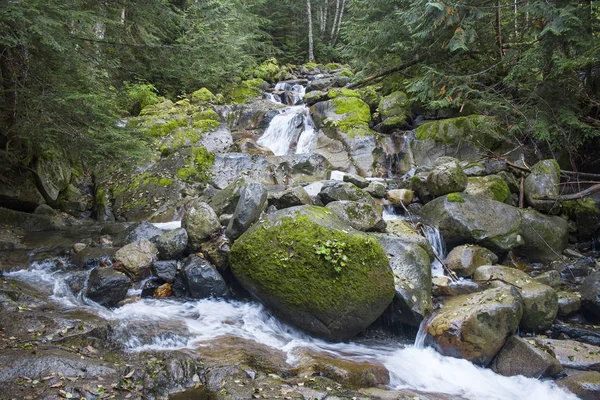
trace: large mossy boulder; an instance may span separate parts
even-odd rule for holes
[[[476,161],[481,158],[480,153],[497,149],[507,140],[499,132],[496,120],[479,114],[434,121],[424,123],[416,129],[416,140],[410,144],[415,163],[420,166],[424,165],[429,166],[433,165],[440,156],[451,156],[466,161]]]
[[[468,183],[468,178],[457,161],[453,161],[436,166],[428,175],[426,182],[426,186],[428,193],[435,196],[439,196],[451,193],[464,191]]]
[[[506,202],[510,199],[511,193],[508,185],[504,179],[498,175],[489,175],[480,177],[478,176],[468,178],[468,184],[464,192],[475,197],[502,202]]]
[[[407,95],[401,91],[396,91],[387,96],[381,98],[378,109],[382,121],[375,129],[385,133],[386,132],[390,132],[396,129],[403,129],[408,128],[411,121],[410,118],[410,108]]]
[[[479,281],[489,281],[492,287],[499,287],[512,286],[518,289],[523,299],[523,317],[520,324],[522,330],[529,332],[540,332],[549,328],[556,317],[558,310],[558,297],[556,291],[550,287],[534,280],[525,273],[517,269],[508,267],[498,266],[481,266],[474,272],[473,279]]]
[[[432,257],[418,244],[412,241],[406,241],[398,236],[383,234],[374,235],[388,256],[394,276],[395,296],[390,308],[390,318],[392,323],[401,323],[414,326],[418,326],[424,318],[430,314],[433,308],[431,295],[432,285],[431,267]]]
[[[520,233],[525,243],[515,249],[518,253],[526,257],[529,261],[546,263],[554,261],[561,256],[562,252],[566,249],[569,242],[569,226],[567,221],[561,217],[545,215],[531,209],[520,210],[522,218]]]
[[[531,169],[531,174],[525,179],[524,188],[524,194],[527,204],[540,211],[547,213],[559,214],[561,208],[559,203],[551,200],[542,200],[545,198],[554,197],[559,195],[560,171],[560,167],[556,160],[550,159],[541,161],[534,165]]]
[[[498,288],[477,293],[453,297],[444,302],[443,307],[435,311],[424,326],[425,338],[425,344],[436,348],[441,354],[464,359],[480,365],[487,365],[502,347],[506,339],[516,331],[523,313],[522,299],[516,288]]]
[[[521,222],[521,216],[517,208],[492,200],[479,199],[465,194],[452,193],[446,196],[440,197],[426,204],[422,210],[422,215],[426,220],[439,228],[449,247],[464,244],[479,244],[494,251],[507,251],[523,243],[519,235]]]
[[[301,206],[278,211],[267,216],[264,220],[250,228],[233,244],[230,255],[232,272],[244,288],[282,319],[316,336],[335,341],[349,339],[367,327],[381,315],[394,298],[394,279],[385,253],[375,239],[344,224],[329,209],[311,206]]]

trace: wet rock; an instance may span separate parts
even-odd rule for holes
[[[456,272],[459,277],[471,277],[477,268],[483,265],[491,265],[497,262],[498,258],[494,253],[487,249],[476,245],[468,245],[464,246],[457,246],[449,253],[446,259],[446,264],[452,271]]]
[[[300,184],[312,182],[319,180],[327,179],[331,169],[331,165],[327,158],[320,154],[311,153],[313,154],[294,154],[282,156],[271,156],[266,159],[273,170],[275,183],[283,185],[296,184]]]
[[[43,158],[38,158],[35,163],[34,168],[39,178],[38,183],[38,189],[41,190],[44,197],[49,199],[49,201],[55,201],[58,199],[60,192],[67,188],[71,180],[71,167],[68,163],[68,157],[57,157],[49,159]]]
[[[137,241],[146,240],[153,241],[165,233],[163,231],[152,224],[146,221],[130,225],[123,231],[116,234],[113,241],[116,246],[123,246]]]
[[[34,232],[56,230],[64,227],[70,224],[68,221],[58,216],[54,216],[40,215],[17,211],[0,207],[0,220],[5,224],[23,229],[29,232]]]
[[[165,261],[154,261],[151,266],[152,274],[163,281],[168,283],[172,283],[175,279],[177,273],[178,267],[178,262],[175,260],[169,260]]]
[[[246,290],[282,319],[317,336],[336,341],[351,338],[372,323],[382,313],[392,300],[394,295],[393,277],[385,253],[376,240],[343,224],[329,209],[309,206],[301,206],[278,211],[268,215],[261,223],[254,225],[232,245],[231,264],[234,275]]]
[[[242,188],[240,192],[240,197],[234,213],[226,229],[226,234],[230,239],[235,240],[245,232],[252,224],[256,222],[267,207],[267,198],[268,194],[266,189],[262,184],[256,183],[249,183]]]
[[[364,189],[368,187],[370,183],[370,181],[363,177],[351,174],[344,174],[343,179],[344,182],[348,182],[353,184],[359,188]]]
[[[417,232],[413,226],[406,222],[401,220],[389,220],[387,223],[386,232],[387,234],[398,238],[407,243],[412,243],[422,247],[432,260],[435,258],[435,254],[428,240]]]
[[[304,188],[300,186],[294,186],[296,187],[288,188],[283,190],[277,191],[269,191],[268,198],[268,204],[274,206],[278,209],[290,208],[291,207],[305,205],[312,205],[312,198],[308,194]]]
[[[126,275],[111,268],[106,268],[96,267],[90,274],[85,295],[91,300],[106,307],[113,307],[126,298],[127,292],[131,283],[130,279]]]
[[[65,280],[65,282],[73,294],[76,296],[84,289],[88,278],[88,274],[87,271],[79,271],[70,274]]]
[[[173,295],[171,283],[166,283],[156,288],[153,297],[159,299],[171,297]]]
[[[116,260],[121,262],[125,271],[134,281],[138,281],[149,275],[150,271],[150,267],[155,260],[156,262],[158,250],[149,240],[141,240],[127,245],[118,250],[114,257]]]
[[[395,189],[387,192],[386,197],[390,202],[391,206],[400,206],[402,205],[407,206],[413,202],[414,197],[414,193],[412,190],[404,189]]]
[[[525,198],[528,204],[537,210],[547,213],[558,214],[560,211],[560,204],[552,200],[539,200],[542,198],[559,196],[560,171],[560,167],[554,159],[540,161],[531,168],[531,174],[525,179],[524,192]]]
[[[303,99],[304,103],[308,106],[311,106],[319,102],[329,100],[329,97],[327,91],[314,90],[313,91],[307,92]]]
[[[213,234],[218,233],[221,229],[221,225],[218,217],[214,210],[207,204],[198,200],[196,200],[191,203],[183,217],[182,222],[182,227],[187,231],[188,237],[188,246],[193,251],[197,251],[200,249],[201,243],[208,240]]]
[[[464,191],[468,183],[468,178],[457,161],[455,161],[436,166],[428,175],[426,182],[427,191],[434,196],[439,196],[451,193],[460,192]]]
[[[324,185],[318,195],[323,204],[327,204],[334,201],[342,201],[340,200],[353,201],[372,205],[376,204],[369,194],[358,188],[354,185],[350,183],[339,182],[335,181],[327,181]]]
[[[535,281],[525,273],[516,269],[502,266],[480,266],[475,272],[473,276],[473,280],[484,281],[490,280],[491,287],[500,287],[511,285],[517,287],[523,299],[523,317],[520,325],[523,330],[530,332],[539,332],[549,328],[556,317],[558,310],[558,298],[556,292],[550,287]]]
[[[161,260],[172,260],[181,258],[187,246],[188,240],[188,235],[186,230],[182,228],[178,228],[167,232],[162,235],[157,239],[155,244],[158,251],[158,258]]]
[[[590,258],[578,258],[580,259],[561,260],[557,260],[550,265],[559,272],[563,280],[572,283],[582,283],[587,276],[594,272],[594,261]]]
[[[600,346],[600,332],[596,332],[594,327],[590,327],[590,329],[586,329],[564,324],[557,324],[552,324],[552,333],[551,338],[555,339],[560,337],[561,338],[567,337],[576,341],[589,344],[595,346]]]
[[[600,364],[600,347],[587,344],[572,340],[560,340],[537,337],[533,340],[538,344],[537,345],[553,353],[563,367],[583,370],[587,370],[596,367]]]
[[[490,200],[495,200],[501,202],[507,202],[510,198],[511,193],[505,180],[501,177],[497,175],[489,175],[481,177],[470,177],[466,188],[464,192],[473,196]]]
[[[600,271],[596,271],[587,277],[579,289],[581,296],[581,307],[587,317],[595,321],[600,320]]]
[[[505,376],[513,376],[520,375],[531,378],[537,379],[551,377],[555,377],[561,373],[563,369],[558,360],[542,348],[536,346],[536,341],[529,339],[524,339],[513,335],[507,339],[504,345],[493,361],[491,368],[495,372]]]
[[[215,153],[226,153],[233,144],[233,140],[231,132],[226,124],[222,124],[217,130],[211,131],[204,134],[200,136],[200,140],[196,143],[195,143],[194,147],[204,147],[208,152]]]
[[[497,288],[478,293],[453,297],[445,301],[443,307],[435,311],[424,326],[425,338],[425,344],[433,347],[443,355],[466,359],[480,365],[488,365],[504,344],[506,339],[516,331],[523,312],[521,296],[515,288]]]
[[[449,246],[453,246],[468,243],[478,243],[494,251],[507,251],[523,243],[519,234],[521,222],[521,216],[517,208],[491,200],[478,199],[465,194],[452,193],[446,196],[440,197],[426,204],[422,210],[422,216],[431,223],[439,228]]]
[[[225,282],[214,266],[207,261],[197,256],[190,256],[184,260],[183,266],[181,272],[187,295],[192,298],[199,299],[213,297],[219,298],[228,296],[228,289]]]
[[[142,289],[141,296],[143,298],[153,298],[156,290],[165,283],[161,279],[155,278],[151,278],[146,281]]]
[[[387,254],[394,277],[395,297],[390,307],[392,322],[418,326],[425,317],[430,314],[433,308],[431,294],[432,287],[431,276],[431,258],[424,249],[414,242],[407,242],[398,237],[387,235],[376,234],[376,238]]]
[[[9,180],[2,180],[0,183],[0,207],[3,207],[24,212],[32,212],[40,205],[46,203],[35,184],[35,180],[32,173],[27,171],[21,171],[18,173],[12,173]]]
[[[381,232],[385,231],[386,223],[380,214],[369,204],[361,203],[353,201],[334,201],[329,203],[326,207],[332,211],[344,222],[356,230],[368,232]]]
[[[231,242],[226,236],[222,235],[214,238],[209,241],[202,244],[201,249],[202,253],[206,255],[208,259],[217,269],[221,274],[229,268],[229,257]]]
[[[558,386],[565,388],[576,395],[582,400],[597,400],[600,396],[600,372],[592,371],[569,371],[567,377],[556,382]]]
[[[558,315],[563,317],[568,316],[575,313],[579,311],[581,307],[581,296],[579,293],[571,292],[564,292],[560,291],[562,292],[558,292]]]
[[[106,260],[108,261],[113,258],[117,250],[116,248],[92,247],[88,247],[75,254],[72,260],[72,263],[79,268],[85,269],[89,269],[95,267],[99,265],[101,261]]]
[[[514,250],[525,257],[532,262],[551,262],[557,259],[567,247],[569,234],[568,222],[561,217],[544,215],[534,210],[520,210],[522,221],[520,233],[525,243]]]

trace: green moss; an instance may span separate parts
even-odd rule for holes
[[[188,122],[187,118],[179,118],[177,119],[173,119],[168,121],[164,123],[156,123],[151,126],[147,131],[150,136],[155,138],[159,137],[163,137],[171,133],[175,130],[180,127],[187,126]]]
[[[544,160],[534,165],[532,169],[532,173],[537,175],[544,174],[553,174],[558,175],[560,172],[560,167],[558,163],[555,159],[547,159],[549,160]]]
[[[330,99],[336,98],[341,96],[346,97],[353,97],[360,98],[361,94],[357,91],[345,88],[333,88],[328,91],[328,95]]]
[[[160,186],[165,187],[171,186],[175,183],[174,182],[172,179],[166,178],[160,178],[159,182],[158,183]]]
[[[285,306],[311,313],[327,313],[331,310],[343,310],[348,303],[369,305],[373,300],[372,288],[375,280],[375,287],[380,287],[383,293],[388,293],[391,301],[393,291],[391,271],[387,268],[388,260],[384,252],[375,239],[362,234],[350,234],[338,229],[329,229],[315,222],[312,216],[285,217],[276,224],[248,232],[235,242],[231,250],[232,269],[240,281],[260,282],[264,290],[264,296],[274,296],[282,301]],[[329,241],[346,243],[343,252],[347,259],[347,264],[341,272],[336,272],[329,261],[315,251],[315,245]],[[322,212],[313,207],[311,211],[317,216]],[[272,249],[285,249],[282,255]]]
[[[589,198],[581,199],[562,202],[563,209],[569,217],[574,218],[578,216],[591,215],[596,215],[598,212],[596,208],[596,204],[594,200]]]
[[[438,121],[427,122],[419,126],[416,131],[417,139],[421,140],[430,139],[440,143],[452,144],[460,142],[469,142],[478,147],[486,149],[494,149],[500,142],[501,138],[498,132],[497,125],[495,120],[481,115],[472,115],[468,116],[447,119]]]
[[[209,90],[205,88],[201,88],[190,95],[190,99],[194,102],[208,103],[213,104],[217,103],[217,97]]]
[[[490,183],[489,188],[493,194],[493,199],[497,201],[502,202],[506,201],[510,196],[510,191],[507,183],[502,179],[502,178],[498,177],[491,180]]]
[[[326,68],[330,69],[331,70],[336,70],[342,68],[342,66],[340,64],[336,63],[328,63],[327,65],[326,63]]]
[[[341,72],[340,76],[344,77],[348,77],[350,78],[354,77],[354,73],[351,71],[346,69]]]
[[[266,60],[259,66],[254,69],[251,73],[255,78],[259,78],[266,81],[275,81],[282,71],[282,68],[278,64],[277,59],[272,57]]]
[[[204,147],[193,148],[192,156],[185,166],[179,169],[176,174],[179,179],[186,180],[190,180],[204,182],[208,181],[210,178],[210,174],[214,161],[214,155],[206,150]]]
[[[192,115],[194,121],[209,120],[219,121],[219,116],[212,108],[208,108],[197,112]]]
[[[314,62],[308,62],[303,65],[303,67],[310,70],[314,69],[318,67],[318,64]]]
[[[259,96],[262,93],[259,87],[264,81],[258,78],[247,80],[242,82],[234,88],[232,93],[230,97],[232,101],[239,104],[241,103],[245,103],[248,99]]]
[[[461,195],[457,193],[451,193],[447,195],[447,201],[453,203],[464,203],[465,201]]]
[[[220,125],[220,121],[210,120],[198,120],[200,121],[195,121],[193,124],[193,128],[198,129],[199,129],[203,132],[213,131],[217,129]]]
[[[336,114],[343,114],[344,116],[341,121],[336,121],[337,126],[345,133],[352,137],[356,135],[370,135],[369,123],[371,120],[371,115],[369,106],[360,99],[356,97],[345,97],[342,96],[332,99]]]
[[[95,203],[98,206],[104,206],[106,205],[105,202],[107,191],[103,188],[98,188],[96,192]]]

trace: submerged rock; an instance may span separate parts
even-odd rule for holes
[[[467,243],[472,244],[478,243],[495,251],[507,251],[522,244],[522,240],[519,235],[521,222],[521,216],[517,208],[492,200],[478,199],[466,194],[453,193],[446,196],[440,197],[426,204],[422,210],[422,216],[431,223],[439,228],[448,245],[453,246]]]
[[[127,292],[131,283],[130,279],[126,275],[111,268],[105,268],[97,267],[90,273],[85,294],[91,300],[106,307],[113,307],[126,298]]]
[[[393,299],[394,293],[393,277],[385,253],[376,240],[343,224],[329,209],[309,206],[303,206],[278,211],[268,215],[266,219],[248,230],[233,244],[231,254],[231,265],[235,276],[245,289],[281,318],[317,336],[336,341],[349,339],[364,329],[380,316]]]
[[[435,311],[424,326],[425,338],[425,344],[433,347],[443,355],[466,359],[474,363],[485,366],[489,363],[504,344],[507,337],[515,332],[522,316],[522,299],[516,288],[497,288],[478,293],[453,297],[444,302],[443,307]]]

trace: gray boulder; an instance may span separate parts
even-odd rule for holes
[[[104,268],[96,267],[90,274],[85,295],[91,300],[106,307],[114,307],[121,301],[125,299],[131,282],[128,276],[111,268]]]
[[[581,307],[587,317],[595,321],[600,320],[600,271],[594,272],[585,279],[579,290],[581,294]]]
[[[335,201],[340,201],[344,200],[348,201],[352,201],[369,204],[375,206],[375,201],[369,194],[350,183],[335,181],[327,181],[319,193],[318,198],[325,204]]]
[[[111,258],[113,258],[117,250],[116,248],[92,247],[88,247],[76,253],[72,260],[73,264],[82,269],[88,269],[99,266],[100,262],[104,260],[110,261]]]
[[[438,226],[449,247],[467,243],[472,244],[477,243],[494,251],[507,251],[522,244],[522,240],[519,235],[521,223],[521,216],[517,208],[492,200],[478,199],[465,194],[452,193],[446,196],[440,197],[426,204],[422,210],[422,216],[433,225]]]
[[[275,184],[269,164],[264,156],[238,153],[225,153],[223,154],[215,154],[213,166],[211,172],[211,182],[217,189],[223,189],[237,180],[242,177],[246,177],[247,179],[265,184]]]
[[[481,266],[475,272],[473,276],[473,280],[486,281],[490,280],[490,286],[495,287],[513,286],[517,287],[523,299],[523,317],[520,325],[522,329],[528,332],[539,332],[549,328],[556,317],[558,310],[558,297],[554,289],[546,285],[537,282],[523,272],[514,268],[499,266]]]
[[[188,240],[188,235],[186,229],[180,228],[165,233],[158,238],[155,244],[157,248],[159,260],[168,260],[179,259],[183,254],[187,246]]]
[[[540,161],[531,168],[531,174],[525,180],[524,189],[524,193],[527,204],[540,211],[547,213],[558,214],[561,208],[559,203],[551,200],[539,200],[543,198],[559,196],[560,171],[560,167],[554,159]]]
[[[307,205],[312,205],[312,199],[303,187],[299,186],[295,186],[293,187],[274,191],[270,190],[268,196],[268,204],[274,206],[278,209],[282,209],[296,206]]]
[[[447,266],[459,276],[462,277],[471,277],[477,268],[483,265],[491,265],[498,261],[498,257],[494,253],[487,249],[476,245],[465,245],[463,246],[458,246],[451,250],[446,259]]]
[[[426,182],[427,191],[434,196],[439,196],[451,193],[460,192],[464,191],[468,183],[468,177],[463,171],[458,162],[453,162],[445,163],[436,167],[428,174]]]
[[[536,346],[536,342],[532,340],[527,340],[514,335],[507,339],[504,345],[500,351],[496,356],[491,366],[492,370],[497,373],[506,376],[513,376],[520,375],[531,378],[538,379],[542,378],[555,377],[561,373],[563,368],[556,358],[547,352],[544,348]]]
[[[218,217],[214,210],[207,204],[198,200],[194,200],[189,206],[182,220],[182,227],[187,231],[188,237],[188,245],[192,251],[196,251],[200,249],[201,243],[208,240],[214,234],[220,231],[221,225]]]
[[[381,216],[372,205],[353,201],[334,201],[329,203],[328,203],[326,207],[334,212],[341,220],[357,230],[368,232],[381,232],[385,231],[386,223]]]
[[[177,274],[178,264],[177,260],[168,260],[166,261],[155,261],[151,266],[151,270],[153,275],[165,282],[169,283],[173,283]]]
[[[137,241],[146,240],[153,241],[165,233],[163,231],[152,224],[146,221],[143,222],[135,223],[131,225],[124,230],[117,233],[114,237],[113,242],[115,246],[123,246]]]
[[[387,254],[394,277],[395,297],[390,307],[392,322],[418,326],[426,316],[433,310],[431,292],[432,288],[431,277],[431,259],[428,253],[420,246],[414,242],[406,241],[397,236],[376,234],[374,235]]]
[[[233,214],[238,203],[242,187],[246,184],[245,178],[241,178],[236,180],[223,189],[218,192],[212,197],[208,203],[217,215],[228,214]]]
[[[522,221],[520,233],[524,241],[523,245],[514,249],[517,253],[526,257],[529,261],[534,262],[548,263],[553,261],[560,257],[562,253],[567,247],[569,240],[569,226],[567,221],[561,217],[544,215],[534,210],[529,209],[525,210],[520,210]]]
[[[254,223],[260,218],[260,216],[267,206],[267,191],[263,185],[258,183],[249,183],[242,188],[240,192],[240,197],[234,213],[227,227],[226,232],[227,237],[233,240],[237,239],[242,234]]]
[[[477,293],[452,297],[445,301],[442,308],[436,310],[428,320],[424,327],[425,336],[424,343],[433,347],[443,355],[466,359],[476,364],[487,366],[496,354],[503,346],[508,336],[512,335],[516,330],[523,313],[522,299],[516,288],[497,288]]]
[[[154,245],[149,240],[143,240],[131,243],[123,247],[116,252],[114,257],[116,261],[120,261],[123,265],[125,271],[134,281],[138,281],[150,274],[150,267],[157,258],[158,251]]]

